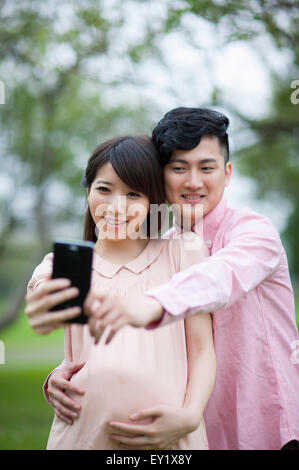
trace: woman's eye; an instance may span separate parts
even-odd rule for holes
[[[173,170],[176,171],[183,171],[186,169],[183,167],[173,167]]]
[[[134,192],[130,192],[129,194],[128,192],[128,196],[133,197],[140,197],[140,195],[139,194]]]
[[[109,188],[105,187],[101,187],[101,186],[97,188],[96,189],[102,192],[109,192],[110,191]]]

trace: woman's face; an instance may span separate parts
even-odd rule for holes
[[[146,218],[149,211],[149,198],[142,193],[137,192],[125,184],[118,176],[109,161],[98,170],[95,178],[88,192],[88,202],[91,214],[98,230],[98,238],[101,239],[117,240],[138,237],[137,233],[141,225]],[[142,237],[146,238],[144,233]]]

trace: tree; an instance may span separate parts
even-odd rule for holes
[[[13,240],[27,229],[35,239],[34,256],[28,250],[26,255],[28,259],[24,271],[16,280],[20,287],[17,297],[14,289],[3,318],[2,326],[8,324],[22,305],[28,274],[50,248],[53,225],[61,221],[78,221],[78,212],[83,213],[82,198],[84,194],[80,182],[88,156],[102,139],[121,133],[143,133],[149,122],[146,102],[120,104],[105,101],[107,92],[112,87],[117,88],[123,77],[118,74],[109,76],[104,68],[111,54],[115,54],[117,35],[125,21],[125,16],[122,3],[118,2],[118,14],[110,18],[107,12],[107,2],[88,0],[82,6],[73,0],[66,4],[56,1],[43,5],[38,1],[27,1],[17,2],[1,1],[0,8],[2,27],[0,33],[0,75],[5,85],[6,101],[0,111],[2,150],[1,169],[10,190],[0,195],[1,206],[0,247],[2,258],[13,255],[9,249]],[[137,61],[136,50],[131,43],[119,45],[119,64],[123,60]],[[94,62],[101,64],[102,60],[102,74],[97,76],[88,72]],[[144,51],[150,44],[151,31],[148,27],[142,39]],[[23,197],[29,193],[32,203],[24,210],[20,209]],[[52,200],[56,200],[58,208],[53,208]]]
[[[0,0],[1,29],[0,34],[0,77],[5,86],[5,104],[0,104],[1,142],[1,171],[5,189],[0,192],[0,253],[3,260],[15,252],[15,247],[24,241],[24,233],[34,234],[35,245],[25,252],[26,267],[17,282],[21,287],[18,299],[8,303],[6,318],[13,318],[23,299],[28,273],[48,249],[52,235],[53,224],[78,221],[78,213],[82,213],[83,200],[80,180],[87,157],[96,145],[104,138],[123,133],[141,133],[152,128],[152,118],[155,107],[158,115],[159,103],[158,96],[152,102],[115,98],[124,83],[131,83],[137,95],[138,86],[142,86],[138,78],[138,66],[148,57],[164,61],[158,42],[166,35],[179,30],[196,49],[197,44],[184,20],[189,16],[206,21],[216,26],[223,45],[235,41],[253,41],[256,36],[269,36],[278,50],[287,50],[292,54],[293,63],[287,73],[269,69],[273,77],[274,91],[270,112],[264,119],[254,120],[242,115],[235,106],[232,110],[253,134],[256,142],[241,151],[240,169],[258,182],[259,197],[272,197],[274,190],[295,206],[285,233],[295,272],[299,272],[296,242],[298,235],[295,222],[298,211],[298,172],[296,150],[298,142],[298,108],[290,103],[290,83],[298,77],[299,9],[297,2],[288,0],[265,0],[233,1],[193,0],[156,2],[109,0],[86,0],[83,7],[76,0],[44,2],[33,0],[14,1]],[[135,13],[134,35],[130,37],[127,26],[130,22],[128,11]],[[214,105],[224,105],[220,90],[214,90],[212,97]],[[5,272],[3,287],[2,291],[7,289],[10,279]]]
[[[268,60],[267,65],[273,82],[272,98],[269,104],[269,111],[263,118],[253,119],[241,113],[236,105],[229,104],[222,99],[221,90],[215,90],[213,104],[222,106],[230,110],[232,114],[239,117],[245,128],[252,131],[254,143],[241,148],[235,156],[238,168],[240,172],[249,176],[257,182],[257,198],[268,198],[279,203],[279,199],[283,199],[289,202],[292,208],[286,227],[282,235],[287,245],[290,263],[293,274],[299,277],[299,250],[298,246],[299,232],[299,164],[298,152],[299,140],[299,105],[298,101],[299,92],[295,95],[291,83],[296,82],[293,86],[299,85],[299,2],[290,0],[259,0],[218,2],[195,0],[185,0],[183,8],[169,8],[168,25],[168,30],[182,27],[185,15],[191,15],[205,19],[217,25],[224,45],[234,40],[244,40],[253,44],[257,36],[269,37],[278,50],[288,52],[290,56],[288,69],[279,71]]]

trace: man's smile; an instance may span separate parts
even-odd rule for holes
[[[183,197],[185,201],[191,204],[196,204],[202,201],[205,196],[206,195],[203,195],[195,193],[184,193],[186,194],[182,194],[182,199]]]

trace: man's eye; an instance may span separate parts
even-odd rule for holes
[[[213,168],[211,167],[203,167],[202,170],[207,171],[213,170]]]

